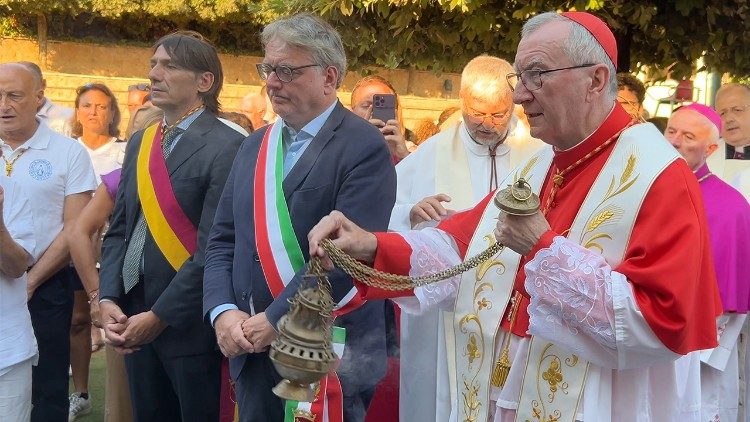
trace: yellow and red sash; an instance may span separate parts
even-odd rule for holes
[[[162,134],[162,122],[145,129],[137,159],[137,181],[138,193],[146,223],[159,249],[174,269],[178,270],[182,265],[197,249],[197,229],[183,211],[175,196],[169,176],[164,155],[161,146]]]
[[[137,181],[138,193],[146,223],[159,249],[174,269],[178,270],[197,249],[197,229],[185,214],[178,202],[173,191],[161,143],[163,136],[162,122],[145,129],[137,159]],[[222,370],[221,403],[222,413],[221,420],[237,420],[234,399],[229,382],[228,361],[225,357],[221,365],[227,368]]]

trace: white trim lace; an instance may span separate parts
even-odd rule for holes
[[[410,276],[422,276],[440,271],[460,263],[461,259],[457,252],[457,248],[452,238],[443,231],[433,228],[426,228],[421,230],[409,231],[401,234],[412,250],[410,258]],[[452,309],[460,280],[460,275],[446,280],[414,288],[414,297],[404,297],[392,299],[406,312],[413,314],[422,314],[425,310],[437,307],[447,310]]]
[[[550,247],[539,251],[525,266],[526,276],[525,287],[531,298],[529,309],[530,322],[529,329],[530,333],[550,340],[558,340],[562,337],[573,339],[580,335],[587,336],[598,344],[614,351],[617,346],[614,328],[615,324],[611,274],[612,270],[602,256],[583,247],[561,236],[557,236]],[[567,346],[573,348],[580,339]],[[562,328],[566,333],[559,333]]]

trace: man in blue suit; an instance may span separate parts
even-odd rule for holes
[[[253,133],[243,144],[234,163],[218,207],[208,241],[204,282],[204,314],[215,328],[219,347],[230,359],[230,370],[237,383],[236,393],[242,422],[271,422],[284,420],[284,403],[270,391],[281,379],[269,360],[268,347],[276,336],[276,324],[289,308],[288,299],[296,292],[308,250],[306,235],[319,220],[334,210],[340,210],[371,230],[385,230],[395,199],[395,173],[384,139],[376,128],[347,110],[338,102],[336,94],[346,71],[346,58],[339,34],[328,24],[311,15],[300,14],[271,23],[261,33],[266,58],[257,67],[261,78],[266,81],[273,108],[280,118],[276,123]],[[343,390],[343,413],[345,421],[362,421],[376,384],[384,374],[386,361],[383,302],[369,302],[336,319],[335,324],[346,329],[346,344],[338,374]],[[330,274],[334,299],[343,303],[352,286],[351,279],[339,272]]]

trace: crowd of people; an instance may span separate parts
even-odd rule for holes
[[[0,174],[0,421],[73,422],[92,411],[88,372],[92,354],[103,347],[106,355],[106,421],[350,421],[743,421],[740,378],[750,374],[750,360],[739,359],[750,301],[750,268],[742,264],[750,249],[750,87],[729,82],[718,89],[714,107],[694,102],[675,109],[664,122],[650,117],[642,106],[646,89],[634,75],[618,73],[615,36],[602,20],[585,12],[549,13],[533,16],[524,25],[513,63],[486,54],[468,61],[461,75],[460,106],[407,130],[397,89],[381,75],[358,80],[346,107],[336,97],[348,68],[340,35],[319,17],[304,13],[273,21],[259,34],[265,57],[256,67],[264,88],[243,98],[238,113],[223,112],[219,99],[224,77],[217,50],[198,33],[183,30],[162,37],[152,47],[147,83],[128,86],[128,129],[121,135],[122,114],[111,88],[97,81],[78,87],[72,111],[48,100],[43,72],[34,62],[0,63],[0,149],[5,171]],[[329,271],[337,328],[331,340],[340,362],[316,387],[313,402],[284,401],[271,390],[282,380],[268,354],[312,256],[320,258]],[[381,271],[417,277],[449,269],[499,242],[500,252],[457,276],[431,284],[388,290],[335,269],[319,242],[328,238],[352,257]],[[540,210],[527,216],[501,212],[492,198],[510,184],[528,189],[540,198]],[[373,114],[374,101],[391,94],[396,102],[392,119]]]

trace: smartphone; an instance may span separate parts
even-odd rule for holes
[[[378,119],[385,122],[396,119],[396,96],[393,94],[373,94],[372,117],[374,119]]]

